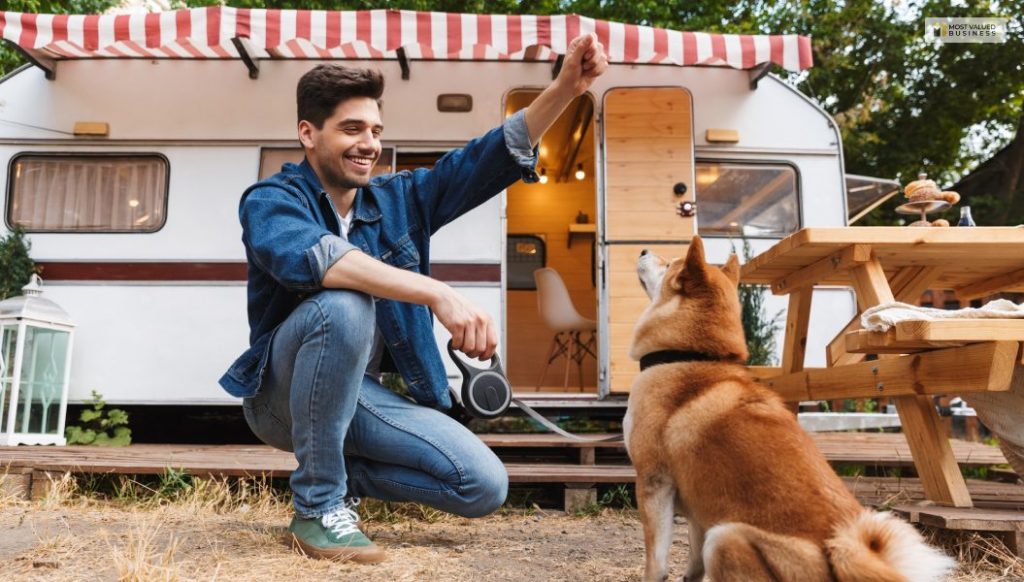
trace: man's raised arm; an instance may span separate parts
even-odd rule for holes
[[[593,33],[578,37],[571,42],[566,52],[562,68],[558,76],[528,107],[524,113],[531,146],[535,146],[543,135],[573,99],[587,91],[595,79],[606,70],[608,63],[603,47]]]

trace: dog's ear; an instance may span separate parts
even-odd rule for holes
[[[684,289],[687,283],[695,283],[699,284],[706,281],[706,271],[707,267],[704,256],[704,250],[702,241],[699,236],[695,235],[692,240],[688,248],[686,256],[684,260],[684,268],[679,271],[676,278],[672,282],[673,289],[678,290]]]
[[[740,267],[737,255],[733,252],[730,256],[726,264],[722,267],[722,271],[734,284],[738,285],[740,276]]]
[[[687,251],[685,262],[686,268],[694,271],[703,270],[706,264],[703,244],[702,240],[699,236],[695,235],[692,239]]]

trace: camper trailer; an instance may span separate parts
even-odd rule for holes
[[[848,203],[839,130],[825,110],[769,72],[773,65],[797,72],[811,66],[809,38],[685,33],[578,17],[493,16],[389,11],[340,12],[248,10],[217,7],[150,14],[57,17],[0,13],[1,36],[33,62],[0,80],[0,179],[5,185],[3,230],[24,226],[48,297],[64,308],[77,326],[70,390],[71,402],[87,400],[94,389],[118,404],[235,404],[216,381],[247,343],[245,264],[236,207],[247,186],[303,155],[297,144],[294,92],[298,77],[321,61],[381,69],[385,76],[383,173],[430,165],[443,153],[490,129],[535,97],[557,71],[566,43],[580,32],[596,32],[609,53],[611,67],[544,137],[539,149],[540,184],[520,183],[441,230],[433,240],[429,271],[486,309],[502,329],[501,354],[515,390],[599,403],[627,393],[639,366],[627,356],[632,326],[647,300],[635,278],[634,263],[641,248],[678,257],[693,234],[704,236],[710,260],[722,262],[747,239],[756,254],[804,226],[846,226],[851,215],[875,199]],[[846,287],[815,291],[807,366],[823,365],[825,343],[854,315],[856,299]],[[772,297],[769,311],[784,311],[786,303]],[[436,339],[442,346],[447,332],[437,325]],[[459,382],[456,368],[449,363],[453,386]]]

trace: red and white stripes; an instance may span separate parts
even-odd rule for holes
[[[213,59],[239,58],[231,38],[247,37],[258,58],[337,59],[395,58],[398,47],[403,47],[408,58],[450,60],[551,60],[565,52],[568,41],[582,33],[595,32],[606,48],[611,63],[632,63],[721,66],[747,70],[768,61],[795,72],[812,66],[810,38],[801,36],[733,35],[685,32],[597,20],[576,15],[487,15],[385,10],[349,11],[264,10],[214,7],[156,13],[93,15],[55,15],[0,12],[0,34],[25,50],[58,59],[93,58],[180,58]]]

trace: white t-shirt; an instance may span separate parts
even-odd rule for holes
[[[375,326],[374,336],[370,356],[365,373],[366,374],[379,381],[381,377],[381,365],[383,354],[383,339],[379,329],[380,328]],[[353,210],[351,207],[345,216],[338,215],[341,237],[347,240],[353,214]]]

